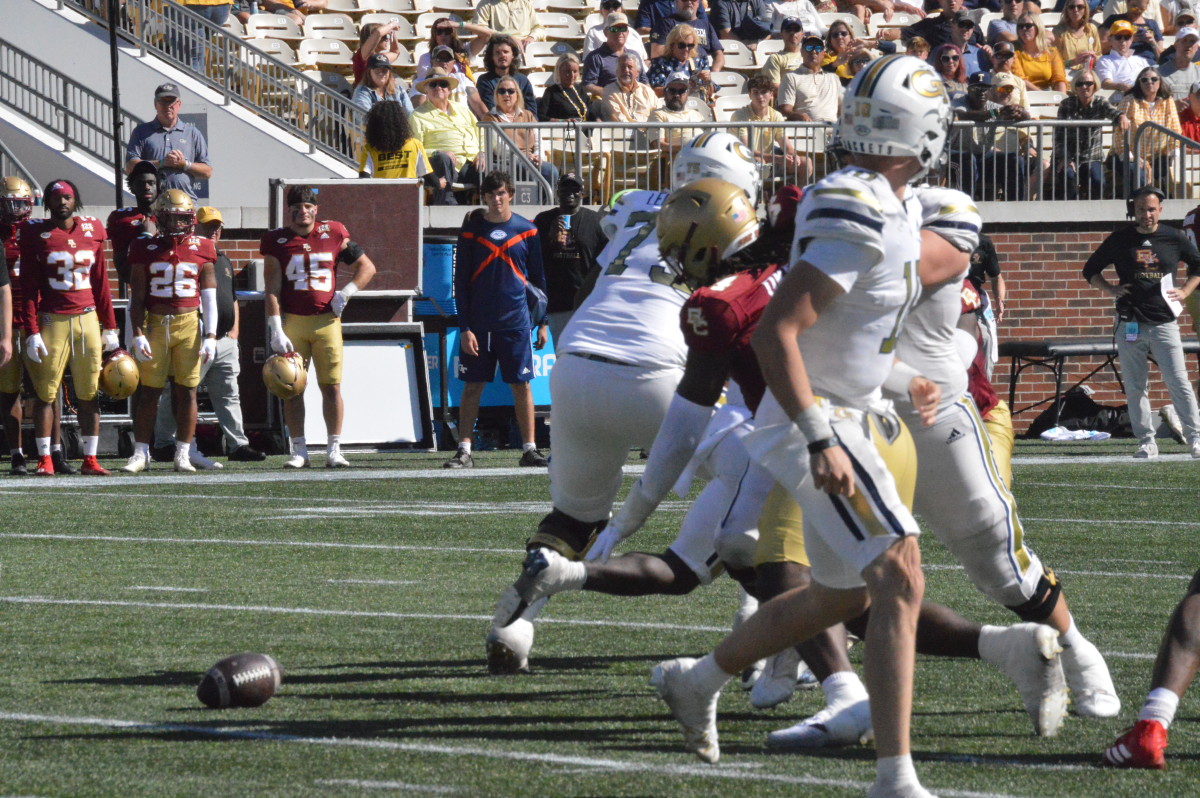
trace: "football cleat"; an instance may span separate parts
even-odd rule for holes
[[[544,467],[548,466],[548,460],[540,450],[536,449],[531,449],[523,452],[518,465],[521,467]]]
[[[539,547],[532,550],[527,555],[521,575],[513,587],[526,605],[531,604],[539,599],[561,592],[581,589],[586,579],[586,567],[584,563],[571,561],[554,550]]]
[[[1164,405],[1159,411],[1159,416],[1170,435],[1176,442],[1181,444],[1185,443],[1185,438],[1180,418],[1172,405]]]
[[[39,476],[50,476],[55,475],[55,468],[53,458],[49,455],[42,455],[39,458],[35,474]]]
[[[1116,717],[1120,713],[1121,704],[1110,674],[1102,655],[1090,641],[1084,640],[1068,648],[1064,647],[1061,659],[1075,714],[1083,717],[1104,718]]]
[[[716,719],[716,714],[719,690],[710,695],[699,689],[693,683],[692,673],[697,661],[692,658],[677,658],[660,663],[652,669],[650,683],[668,706],[683,730],[685,748],[693,752],[702,760],[709,763],[717,763],[720,755]]]
[[[139,473],[149,468],[149,459],[146,455],[136,451],[128,460],[126,464],[119,469],[120,471],[133,474]]]
[[[66,475],[75,475],[79,473],[77,469],[68,462],[63,451],[60,449],[52,451],[51,456],[57,474]]]
[[[1153,459],[1159,456],[1158,445],[1153,441],[1140,444],[1138,448],[1133,455],[1133,459]]]
[[[100,465],[95,455],[88,455],[83,458],[80,471],[82,475],[99,476],[109,476],[111,472]]]
[[[865,698],[851,703],[826,707],[814,715],[791,727],[770,733],[767,738],[768,747],[780,749],[802,749],[853,745],[870,742],[873,738],[869,701]]]
[[[471,454],[472,453],[460,447],[453,456],[443,464],[443,468],[452,469],[456,469],[473,468],[473,459]]]
[[[174,469],[176,472],[189,473],[194,473],[197,469],[192,464],[190,460],[190,446],[176,450],[174,461]]]
[[[1200,459],[1200,438],[1197,438],[1190,443],[1189,448],[1189,454],[1192,459]]]
[[[28,474],[28,465],[27,460],[23,453],[18,453],[12,454],[10,465],[10,474],[14,476],[22,476]]]
[[[284,462],[284,468],[297,469],[310,468],[310,462],[308,458],[301,455],[294,455]]]
[[[767,660],[767,664],[759,678],[750,691],[750,704],[757,709],[768,709],[790,700],[796,689],[802,666],[800,656],[794,647],[790,647]]]
[[[325,466],[328,468],[345,468],[350,467],[350,463],[338,450],[327,454]]]
[[[981,658],[1003,670],[1016,685],[1037,734],[1046,737],[1056,736],[1066,714],[1068,700],[1067,685],[1060,656],[1062,650],[1057,631],[1043,624],[1021,623],[1006,627],[984,626],[980,635],[978,645]]]
[[[1157,720],[1140,720],[1113,743],[1103,754],[1103,762],[1110,766],[1122,768],[1165,769],[1166,765],[1164,753],[1167,744],[1167,729]]]
[[[223,469],[223,465],[206,457],[198,450],[194,441],[189,448],[189,461],[192,466],[199,470],[218,470]]]
[[[511,624],[503,629],[493,626],[489,631],[486,639],[487,667],[490,675],[513,675],[529,673],[528,656],[531,651],[534,634],[532,622],[522,618],[518,618]]]

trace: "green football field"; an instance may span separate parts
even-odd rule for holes
[[[175,476],[166,464],[145,475],[105,479],[0,477],[6,523],[0,529],[0,796],[362,796],[385,795],[540,796],[863,796],[873,777],[873,749],[862,747],[797,755],[767,751],[765,735],[821,708],[821,691],[805,691],[774,711],[756,712],[733,684],[720,701],[721,763],[710,767],[682,751],[680,731],[646,682],[650,666],[666,657],[704,654],[720,639],[736,608],[736,587],[726,578],[687,597],[620,599],[585,593],[555,597],[538,625],[530,676],[489,678],[484,667],[484,637],[497,593],[517,575],[523,541],[549,507],[546,473],[514,469],[516,452],[483,452],[470,473],[440,471],[445,454],[351,455],[353,470],[282,472],[279,456],[257,468],[235,463],[223,473]],[[1130,441],[1101,444],[1018,444],[1016,490],[1032,547],[1059,573],[1081,629],[1105,653],[1124,704],[1120,717],[1108,720],[1069,719],[1056,739],[1035,739],[1016,692],[999,672],[976,661],[920,658],[912,744],[922,782],[940,796],[1195,796],[1200,793],[1200,727],[1195,700],[1185,698],[1171,736],[1166,773],[1101,770],[1098,755],[1137,715],[1163,626],[1198,563],[1200,465],[1168,443],[1159,462],[1133,462]],[[209,711],[194,696],[201,675],[215,660],[240,651],[269,652],[287,671],[279,695],[258,709]],[[1014,617],[978,596],[941,546],[923,537],[928,595],[981,622],[1010,624]],[[672,499],[626,547],[658,552],[671,541],[687,503]]]

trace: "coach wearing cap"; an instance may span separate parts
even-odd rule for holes
[[[179,113],[181,106],[180,91],[174,83],[165,83],[157,87],[154,97],[156,116],[154,120],[140,124],[134,129],[127,146],[125,172],[129,175],[138,162],[145,160],[152,161],[159,171],[159,193],[171,189],[182,189],[195,199],[194,180],[205,180],[211,178],[213,170],[210,164],[207,143],[201,133],[195,126],[180,120]]]

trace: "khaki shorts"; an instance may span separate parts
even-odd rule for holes
[[[39,400],[52,403],[58,395],[66,368],[69,364],[76,397],[84,402],[96,399],[98,382],[102,361],[101,329],[96,314],[93,310],[79,315],[39,314],[40,335],[48,352],[38,364],[29,359],[25,364]]]
[[[343,343],[340,320],[330,312],[313,316],[285,314],[282,323],[284,332],[297,352],[301,355],[307,369],[310,360],[315,364],[318,385],[339,385],[342,379]]]
[[[7,394],[21,394],[24,369],[22,354],[24,350],[24,331],[14,328],[12,345],[14,354],[6,365],[0,368],[0,393]]]
[[[148,361],[137,360],[141,384],[157,389],[165,388],[167,377],[173,377],[177,385],[186,388],[195,388],[199,385],[201,367],[200,352],[201,337],[198,312],[169,315],[146,314],[143,326],[152,354],[152,359]]]

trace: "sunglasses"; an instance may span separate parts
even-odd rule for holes
[[[957,26],[964,29],[971,29],[975,27],[975,23],[970,20],[959,20],[955,22]]]
[[[628,33],[628,26],[621,25],[619,26],[613,26],[606,29],[610,32],[619,34],[620,33]]]
[[[954,63],[960,61],[960,56],[956,55],[944,55],[940,57],[941,62],[948,63]]]
[[[433,89],[449,89],[451,84],[447,81],[439,80],[427,84],[427,87]]]
[[[696,43],[688,43],[677,42],[673,45],[677,49],[691,50],[696,47]]]
[[[441,28],[435,28],[433,32],[437,35],[446,35],[454,33],[455,29],[451,27],[445,27]]]
[[[1014,87],[1010,85],[1004,85],[995,87],[994,88],[995,91],[1000,94],[1009,94],[1014,91]]]
[[[1075,83],[1075,88],[1095,88],[1096,84],[1094,81],[1079,81]]]
[[[1139,78],[1139,83],[1149,84],[1152,83],[1159,83],[1161,78],[1150,76],[1147,77]]]
[[[665,94],[675,95],[679,95],[686,94],[688,90],[687,87],[677,87],[675,88],[669,87],[665,89]]]
[[[850,37],[851,35],[849,31],[843,30],[838,30],[829,34],[831,38],[835,38]]]
[[[499,88],[495,90],[496,94],[508,96],[517,94],[517,90],[513,88]]]
[[[805,44],[803,47],[804,51],[809,52],[823,52],[825,48],[823,44],[815,43],[810,44]]]
[[[1117,41],[1127,41],[1132,39],[1132,35],[1128,34],[1114,34],[1110,36],[1110,38]]]
[[[1018,25],[1018,29],[1021,30],[1033,29],[1037,26],[1033,23],[1022,23]]]

